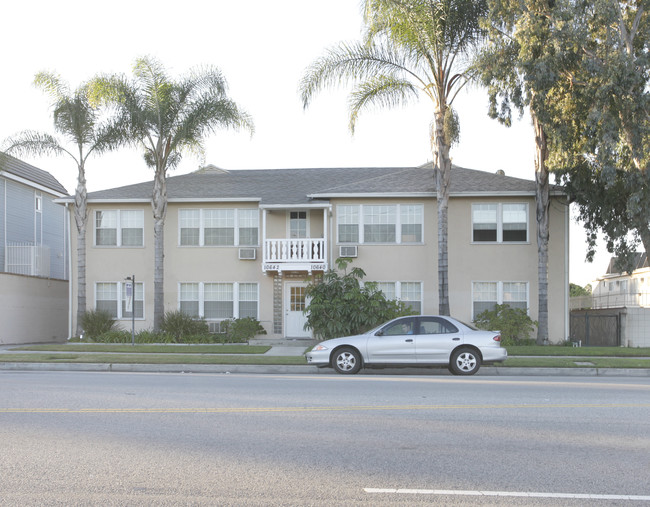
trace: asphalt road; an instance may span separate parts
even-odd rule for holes
[[[380,376],[102,373],[75,372],[0,372],[0,505],[386,505],[650,505],[650,378],[623,378]]]

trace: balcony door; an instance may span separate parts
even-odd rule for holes
[[[285,338],[302,338],[311,336],[311,331],[303,329],[306,322],[306,317],[303,311],[306,306],[306,290],[307,284],[303,282],[287,282],[285,285]]]

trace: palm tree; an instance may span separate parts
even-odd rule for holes
[[[452,107],[455,98],[470,77],[471,66],[467,57],[483,35],[479,22],[486,11],[486,3],[480,0],[364,0],[364,19],[367,31],[362,42],[342,43],[328,51],[308,68],[299,86],[304,107],[308,106],[317,92],[326,87],[354,82],[355,86],[350,96],[350,128],[353,133],[356,121],[361,111],[372,106],[390,107],[405,104],[421,95],[428,97],[433,105],[433,118],[430,134],[436,182],[438,217],[438,258],[439,314],[449,315],[448,260],[447,234],[451,163],[449,153],[451,146],[458,138],[458,119]]]
[[[143,149],[146,164],[155,170],[152,198],[154,225],[154,329],[159,329],[164,313],[164,226],[167,208],[166,173],[178,166],[185,151],[201,155],[204,151],[203,141],[207,134],[212,133],[218,128],[242,128],[253,133],[254,129],[250,116],[239,108],[226,94],[227,88],[226,82],[220,71],[212,67],[200,69],[179,80],[172,80],[166,73],[164,68],[156,59],[145,57],[137,60],[134,66],[134,81],[121,76],[98,77],[93,82],[93,94],[94,100],[111,105],[116,118],[129,130],[129,141]]]
[[[86,163],[91,154],[100,154],[117,147],[124,136],[118,125],[100,120],[100,110],[89,101],[87,84],[80,85],[74,92],[56,73],[40,72],[35,77],[34,84],[52,98],[54,128],[62,138],[60,139],[50,134],[29,130],[21,132],[6,140],[6,152],[18,155],[61,155],[68,156],[74,160],[77,166],[77,186],[75,191],[74,212],[77,233],[77,306],[76,335],[81,334],[81,319],[86,310],[86,244],[87,212]]]

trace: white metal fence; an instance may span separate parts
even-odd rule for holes
[[[5,260],[5,271],[10,273],[43,277],[50,277],[50,248],[42,245],[34,245],[30,243],[14,243],[7,244]]]

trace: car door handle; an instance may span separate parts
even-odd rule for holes
[[[413,339],[406,339],[405,341],[408,343],[413,342]]]
[[[460,338],[458,337],[456,337],[451,340],[455,341],[460,341]]]

